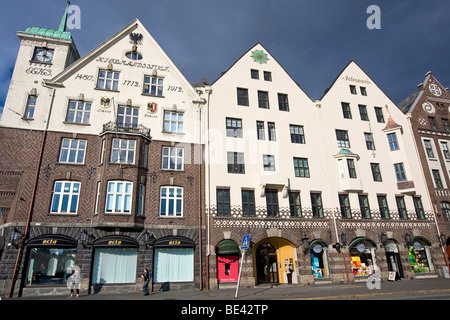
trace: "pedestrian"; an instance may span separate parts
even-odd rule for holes
[[[141,289],[144,293],[144,295],[149,295],[149,285],[151,277],[151,275],[148,269],[146,268],[145,267],[144,272],[141,276],[142,277],[144,282],[142,287]]]
[[[71,292],[69,298],[73,298],[74,296],[74,290],[76,290],[76,296],[78,299],[79,295],[80,283],[81,281],[80,272],[78,267],[74,267],[72,273],[73,274],[69,277],[67,282],[68,286],[71,290]]]

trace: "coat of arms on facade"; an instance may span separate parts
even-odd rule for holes
[[[148,113],[152,113],[153,114],[157,112],[157,104],[153,102],[147,104],[147,111]]]
[[[104,108],[108,108],[110,106],[111,100],[110,98],[106,97],[101,97],[100,101],[100,105]]]

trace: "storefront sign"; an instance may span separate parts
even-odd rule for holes
[[[138,242],[134,239],[129,237],[123,236],[106,236],[108,237],[101,238],[94,242],[94,247],[117,247],[134,248],[139,246]]]
[[[35,238],[31,239],[27,242],[27,246],[32,247],[55,247],[59,248],[76,247],[77,245],[77,241],[69,237],[62,235],[42,235],[44,236],[39,236]]]
[[[238,271],[239,273],[238,264],[238,257],[237,255],[235,256],[219,256],[217,259],[217,267],[218,281],[222,283],[225,282],[237,282],[238,280]]]
[[[168,236],[170,237],[165,237],[161,239],[156,240],[154,244],[155,249],[156,248],[172,247],[185,248],[191,248],[195,247],[195,242],[190,239],[184,237],[178,236]]]

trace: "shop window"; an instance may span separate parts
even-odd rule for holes
[[[154,281],[158,283],[173,282],[190,282],[194,281],[194,248],[156,248],[155,251],[154,274]]]
[[[61,285],[66,284],[66,280],[71,274],[71,268],[74,264],[76,249],[74,248],[31,248],[30,253],[26,277],[26,285]]]
[[[96,248],[95,250],[93,270],[92,281],[93,284],[111,284],[134,283],[136,282],[137,252],[137,248]]]
[[[353,273],[355,277],[368,276],[374,273],[374,251],[376,246],[373,242],[366,239],[357,240],[357,241],[350,245],[349,249],[352,269],[352,273]]]
[[[414,241],[413,239],[413,245],[409,247],[409,256],[411,264],[415,273],[427,273],[434,272],[434,266],[431,259],[431,254],[430,249],[431,245],[422,239],[417,239]]]
[[[313,241],[311,244],[311,250],[310,254],[312,273],[315,279],[328,278],[329,276],[328,255],[327,251],[328,251],[327,246],[324,242],[320,241]]]
[[[219,283],[234,282],[238,282],[239,270],[239,254],[240,250],[236,243],[232,240],[226,239],[228,240],[223,240],[218,244],[216,248],[217,262],[217,275]]]

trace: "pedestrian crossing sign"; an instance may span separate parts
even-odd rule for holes
[[[250,235],[245,235],[243,238],[243,239],[241,246],[242,251],[243,249],[247,249],[249,248],[250,240]]]

